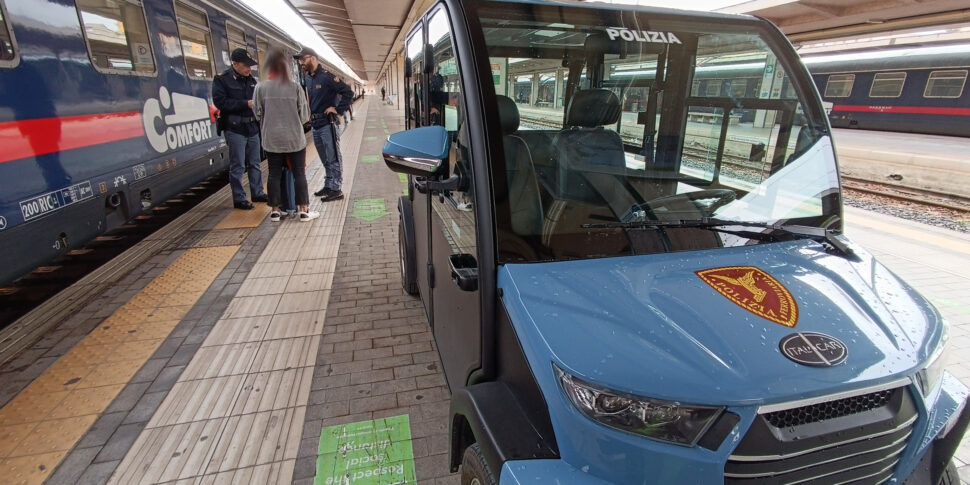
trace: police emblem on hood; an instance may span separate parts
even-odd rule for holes
[[[848,352],[846,346],[839,340],[824,334],[811,332],[799,332],[787,336],[780,341],[779,348],[784,356],[797,363],[809,366],[817,366],[821,367],[838,365],[846,360]]]
[[[733,266],[729,267],[714,268],[695,272],[701,279],[723,296],[746,310],[770,321],[789,327],[794,327],[798,319],[798,308],[791,293],[779,282],[759,268],[751,266]]]

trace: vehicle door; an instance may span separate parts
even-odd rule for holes
[[[469,147],[469,129],[465,122],[464,93],[448,11],[442,6],[428,13],[426,25],[428,57],[429,63],[424,70],[426,74],[428,123],[445,127],[450,137],[450,148],[445,177],[461,176],[465,182],[456,190],[443,191],[430,198],[431,214],[430,249],[433,278],[432,285],[433,331],[448,383],[453,391],[464,387],[469,375],[481,366],[481,321],[477,271],[478,251],[475,209],[473,198],[472,162]],[[458,280],[452,275],[457,271],[464,276],[476,275],[473,279]]]
[[[424,89],[425,25],[423,19],[418,21],[406,40],[405,91],[405,121],[407,129],[417,128],[425,125],[424,107],[427,105],[424,101]],[[409,196],[412,202],[412,214],[414,222],[416,274],[419,293],[423,303],[429,323],[433,326],[434,317],[428,265],[430,259],[429,246],[430,242],[429,231],[429,196],[414,189],[414,176],[409,176]]]

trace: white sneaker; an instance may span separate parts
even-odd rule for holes
[[[472,204],[469,202],[461,202],[457,204],[457,209],[461,211],[472,211]]]
[[[301,222],[307,222],[317,218],[320,216],[320,213],[317,211],[302,212],[302,210],[299,214],[299,218]]]
[[[281,219],[281,213],[278,211],[272,211],[270,214],[270,221],[275,222],[279,222]]]

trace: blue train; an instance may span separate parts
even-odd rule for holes
[[[848,54],[824,55],[804,58],[824,101],[834,103],[829,117],[832,127],[853,128],[970,137],[970,92],[965,88],[970,66],[970,44],[937,47],[887,50]]]
[[[970,137],[970,92],[965,87],[970,67],[970,44],[955,45],[822,54],[803,58],[824,101],[831,103],[830,122],[833,127]],[[692,96],[747,98],[758,97],[764,74],[764,62],[751,63],[741,60],[699,67],[692,81]],[[563,84],[563,68],[558,80],[555,72],[537,72],[515,73],[513,99],[519,103],[530,103],[539,106],[562,108],[563,89],[556,90],[556,82]],[[623,111],[642,111],[648,97],[648,89],[644,87],[626,87],[622,93],[615,91],[621,98]],[[780,92],[789,93],[793,86],[784,79]],[[737,109],[742,121],[750,121],[745,116],[750,110]],[[532,85],[537,79],[539,84],[533,94]],[[643,79],[653,79],[648,73]]]
[[[211,78],[230,66],[229,51],[244,47],[260,62],[271,45],[296,50],[298,46],[290,37],[238,3],[222,0],[194,1],[172,0],[0,0],[0,201],[0,244],[4,249],[0,271],[1,285],[114,227],[227,167],[228,157],[224,139],[216,133],[211,104]]]

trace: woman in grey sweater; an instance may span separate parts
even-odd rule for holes
[[[255,87],[253,111],[261,123],[261,142],[267,155],[269,168],[268,191],[269,205],[273,208],[269,218],[274,221],[281,220],[281,199],[283,179],[282,170],[284,163],[294,176],[296,201],[299,208],[299,220],[308,222],[320,216],[319,212],[309,210],[309,196],[305,171],[306,139],[302,124],[309,120],[309,108],[304,90],[292,78],[288,65],[288,58],[278,47],[269,50],[264,68],[268,76]]]

